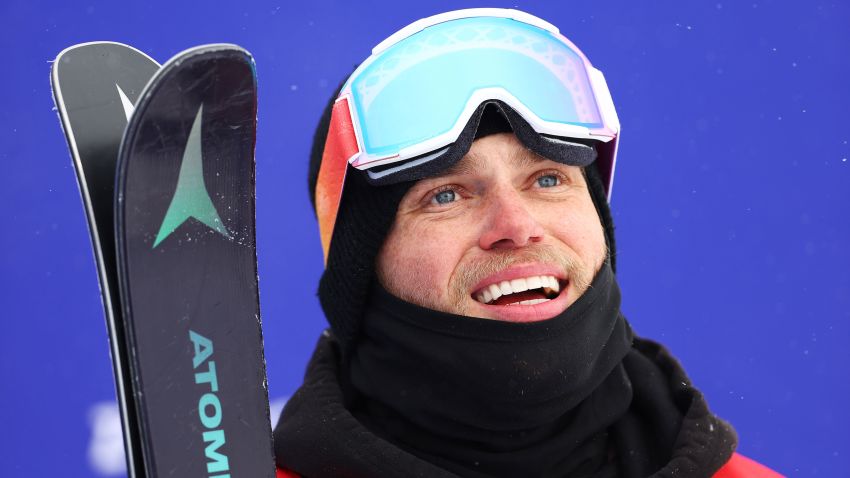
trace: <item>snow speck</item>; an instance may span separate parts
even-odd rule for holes
[[[848,158],[844,157],[841,161],[843,162],[847,162]]]
[[[87,454],[90,468],[100,476],[121,475],[125,470],[124,447],[120,419],[120,415],[117,404],[108,402],[98,402],[89,409],[88,416],[92,434],[88,446]]]
[[[272,428],[276,424],[285,405],[289,398],[288,396],[270,400],[270,417]]]
[[[290,90],[293,91],[297,91],[298,87],[298,85],[297,84],[294,84],[290,85]]]
[[[814,243],[809,241],[804,246],[804,251],[806,255],[810,256],[815,255],[816,251],[816,248]]]

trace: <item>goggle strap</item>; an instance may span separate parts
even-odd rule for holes
[[[471,8],[451,11],[435,15],[421,19],[403,28],[384,40],[373,48],[372,54],[376,55],[386,50],[393,45],[427,28],[440,23],[466,18],[479,17],[508,18],[540,28],[554,34],[559,34],[558,28],[542,19],[522,11],[513,9],[493,8]]]
[[[350,112],[348,96],[338,98],[333,107],[329,128],[316,185],[315,201],[325,264],[327,264],[330,244],[336,220],[339,210],[348,163],[354,156],[360,153]]]

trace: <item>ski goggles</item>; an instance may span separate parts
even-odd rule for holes
[[[557,142],[560,137],[594,143],[599,154],[599,168],[610,195],[619,125],[611,97],[602,73],[594,68],[578,48],[559,33],[556,27],[534,16],[514,10],[498,9],[468,9],[443,14],[417,21],[394,34],[374,48],[371,56],[354,71],[343,86],[334,104],[316,187],[316,208],[326,262],[341,198],[348,165],[365,171],[370,182],[376,185],[411,180],[411,171],[424,168],[444,154],[457,139],[478,107],[488,101],[501,102],[517,113],[539,135]]]

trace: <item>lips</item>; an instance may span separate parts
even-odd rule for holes
[[[539,321],[549,319],[563,312],[574,299],[574,289],[563,267],[545,263],[517,264],[487,276],[470,289],[470,298],[475,304],[470,311],[473,316],[518,323]]]

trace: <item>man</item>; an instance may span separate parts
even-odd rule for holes
[[[778,476],[734,452],[737,439],[731,426],[712,414],[675,359],[661,345],[635,337],[619,309],[620,297],[615,274],[615,241],[607,200],[611,188],[619,124],[603,77],[575,46],[544,21],[515,10],[479,9],[452,12],[416,22],[381,43],[340,89],[325,114],[315,137],[310,179],[327,263],[318,294],[331,327],[320,340],[302,386],[287,404],[274,432],[279,476],[519,477]]]

